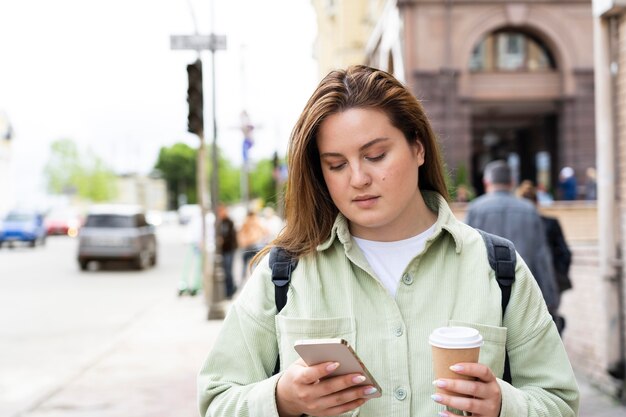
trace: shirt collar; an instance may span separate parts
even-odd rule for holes
[[[429,240],[434,240],[444,231],[450,234],[454,240],[456,253],[461,253],[463,242],[460,225],[443,196],[436,192],[423,190],[422,193],[426,205],[432,210],[437,213],[437,219],[435,225],[435,231]],[[328,249],[333,243],[336,238],[340,243],[344,245],[346,251],[352,247],[352,241],[349,229],[348,221],[343,214],[339,213],[336,218],[331,230],[330,236],[323,242],[316,247],[317,251],[322,251]]]

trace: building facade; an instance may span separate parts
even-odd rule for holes
[[[616,393],[626,401],[626,386],[624,382],[626,374],[626,299],[624,269],[624,260],[626,256],[626,158],[626,0],[593,0],[595,80],[596,88],[596,127],[598,170],[598,227],[600,235],[598,247],[600,272],[597,284],[600,289],[600,300],[602,304],[602,319],[599,323],[601,329],[611,337],[598,353],[602,359],[602,363],[614,379],[609,382],[617,383]]]
[[[446,162],[453,176],[463,169],[478,192],[482,189],[481,176],[484,165],[492,159],[504,158],[516,167],[517,180],[532,179],[559,197],[556,186],[560,169],[568,165],[574,169],[580,186],[584,184],[587,167],[597,167],[598,202],[561,203],[550,207],[546,214],[560,218],[574,253],[571,276],[575,289],[564,293],[561,308],[568,321],[563,340],[576,369],[609,394],[625,399],[626,351],[626,293],[623,262],[626,257],[626,183],[626,0],[386,0],[373,7],[348,10],[351,2],[328,2],[314,0],[321,30],[317,46],[327,51],[318,55],[321,77],[332,67],[365,63],[391,72],[408,86],[422,102],[440,138]],[[368,24],[357,33],[367,32],[369,38],[352,43],[365,46],[364,54],[336,55],[332,39],[345,39],[335,33],[351,25],[332,26],[319,6],[330,4],[346,8],[342,14]]]
[[[116,203],[138,205],[146,210],[167,211],[167,189],[165,179],[136,174],[124,174],[117,177],[117,183],[118,195],[114,202]]]
[[[366,43],[380,15],[385,0],[311,0],[317,17],[317,37],[314,47],[314,55],[318,63],[319,79],[323,78],[331,70],[345,67],[354,64],[363,64],[366,60]]]
[[[399,74],[422,102],[440,138],[447,163],[453,174],[461,168],[469,174],[471,184],[478,192],[482,192],[482,171],[487,162],[494,159],[507,159],[514,168],[518,180],[531,179],[558,196],[557,185],[559,170],[566,166],[573,167],[580,184],[585,182],[585,169],[595,166],[594,92],[591,5],[589,0],[557,1],[527,1],[411,0],[391,0],[386,4],[379,24],[367,44],[367,63]]]

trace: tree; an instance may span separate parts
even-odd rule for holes
[[[197,150],[183,143],[177,143],[169,147],[161,147],[155,167],[161,173],[167,184],[168,196],[168,204],[169,208],[174,208],[178,207],[179,196],[183,196],[188,203],[197,203],[196,176]]]
[[[97,155],[90,152],[85,156],[81,155],[75,143],[69,139],[60,139],[51,144],[51,155],[44,170],[46,176],[48,190],[54,194],[76,195],[87,200],[96,202],[109,201],[117,195],[116,176]]]
[[[274,168],[274,163],[272,159],[267,158],[258,161],[251,172],[250,179],[250,192],[251,198],[261,198],[266,204],[271,203],[275,205],[277,201],[276,188],[273,176]]]
[[[229,204],[235,203],[241,199],[241,191],[240,187],[241,175],[241,170],[233,165],[230,160],[229,160],[223,156],[222,152],[219,152],[218,157],[218,170],[220,201]],[[211,162],[208,163],[209,169],[209,180],[210,178],[210,172]]]
[[[79,153],[75,143],[69,139],[61,139],[52,143],[50,147],[51,153],[48,161],[44,169],[44,173],[46,177],[48,191],[54,194],[75,194],[78,190],[78,185],[74,182],[82,176],[82,170]]]

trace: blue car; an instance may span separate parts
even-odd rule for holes
[[[26,242],[29,246],[34,247],[38,244],[45,245],[46,231],[42,215],[38,213],[29,211],[11,211],[0,223],[0,247],[5,243],[12,245],[17,242]]]

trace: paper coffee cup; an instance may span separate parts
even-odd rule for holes
[[[442,327],[434,330],[429,337],[429,342],[432,349],[433,364],[436,379],[444,378],[449,379],[460,379],[473,380],[474,378],[458,374],[449,369],[454,364],[466,362],[478,363],[480,348],[483,343],[483,339],[479,332],[475,329],[467,327]],[[442,388],[436,387],[436,392],[446,394],[461,396],[459,393],[452,393]]]

